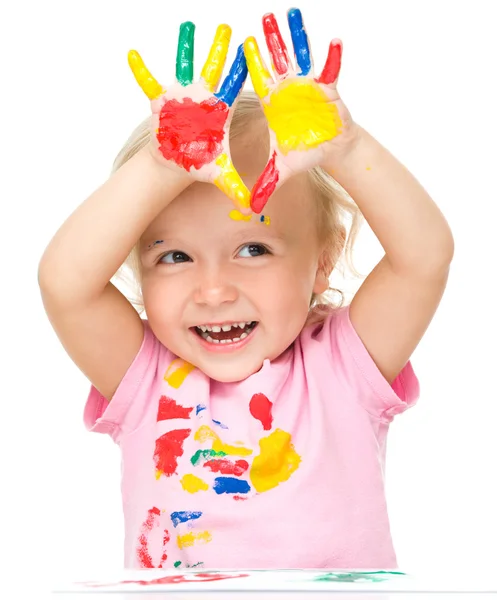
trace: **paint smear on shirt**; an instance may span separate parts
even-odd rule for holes
[[[209,469],[213,472],[220,473],[224,475],[232,475],[239,476],[243,474],[248,469],[249,465],[247,461],[241,459],[234,462],[227,459],[213,459],[215,460],[210,460],[203,465],[204,467]]]
[[[215,452],[223,452],[227,455],[240,456],[249,456],[253,451],[247,448],[234,446],[223,443],[219,437],[211,428],[206,425],[202,425],[195,434],[194,439],[202,443],[211,440],[213,441],[212,448]]]
[[[159,437],[156,441],[155,450],[153,457],[156,467],[156,479],[159,479],[162,474],[169,476],[173,475],[177,468],[177,459],[184,454],[183,445],[185,439],[191,434],[191,429],[181,429],[168,432]]]
[[[191,458],[191,463],[195,466],[201,461],[209,460],[215,457],[221,457],[226,456],[226,452],[217,452],[213,450],[209,449],[202,449],[204,450],[199,450],[195,452],[195,453]]]
[[[164,529],[163,542],[162,544],[163,550],[159,565],[154,565],[148,547],[148,538],[152,528],[160,526],[160,518],[161,512],[156,506],[148,510],[148,515],[146,519],[142,524],[140,534],[138,538],[137,557],[141,568],[162,568],[167,559],[166,546],[170,539],[168,531]]]
[[[272,425],[272,416],[271,411],[273,405],[265,395],[261,393],[258,393],[253,395],[250,401],[249,408],[250,412],[254,418],[260,421],[264,430],[270,430]]]
[[[199,491],[204,491],[208,490],[208,484],[204,481],[198,477],[192,474],[185,474],[181,480],[181,484],[184,490],[190,493],[195,493]]]
[[[212,537],[209,531],[197,532],[199,533],[192,532],[182,535],[177,535],[177,544],[180,549],[193,546],[197,542],[203,543],[207,543],[212,541]]]
[[[196,415],[197,415],[202,411],[207,409],[206,405],[200,404],[199,403],[196,407]]]
[[[202,516],[202,512],[196,511],[198,512],[192,511],[177,511],[170,514],[173,524],[176,528],[178,524],[198,519]]]
[[[228,579],[234,579],[244,577],[249,577],[249,573],[222,573],[213,571],[215,572],[206,572],[187,574],[170,575],[150,580],[124,580],[117,583],[120,584],[133,584],[145,586],[164,584],[174,584],[194,582],[215,582]],[[98,584],[88,583],[85,586],[93,588],[115,586],[115,583]]]
[[[184,381],[188,374],[195,369],[195,366],[181,359],[176,359],[171,362],[164,376],[164,380],[173,388],[178,389]]]
[[[184,407],[177,404],[175,400],[169,397],[165,396],[161,396],[159,400],[159,405],[157,418],[157,422],[165,420],[174,419],[186,419],[190,418],[190,414],[194,407]]]
[[[251,488],[247,481],[233,477],[217,477],[214,481],[213,488],[215,492],[219,495],[224,493],[229,494],[238,494],[242,493],[245,494],[249,492]]]
[[[260,449],[260,454],[254,458],[250,472],[250,478],[255,489],[259,492],[267,491],[275,487],[281,483],[289,479],[293,472],[295,472],[299,466],[302,458],[297,454],[291,441],[291,435],[284,431],[277,429],[272,433],[259,441]]]

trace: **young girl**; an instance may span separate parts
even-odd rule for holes
[[[125,568],[394,568],[398,565],[390,533],[385,494],[386,437],[391,420],[416,402],[420,390],[409,359],[432,318],[443,293],[453,252],[453,238],[443,215],[413,176],[351,117],[336,89],[342,44],[334,39],[321,76],[315,75],[300,11],[287,13],[297,62],[293,67],[273,14],[262,19],[275,76],[266,69],[253,37],[240,49],[229,74],[217,91],[229,43],[230,28],[220,25],[199,82],[192,84],[193,24],[181,25],[175,84],[164,90],[133,51],[128,58],[135,77],[151,101],[152,118],[135,131],[117,159],[113,175],[68,218],[49,244],[39,264],[39,281],[47,315],[69,355],[92,383],[83,418],[89,430],[109,434],[122,451],[122,488],[125,529]],[[329,278],[342,252],[351,248],[360,211],[386,251],[347,307],[325,301]],[[125,262],[138,282],[146,320],[110,281]],[[247,73],[247,64],[256,94],[239,94]],[[347,240],[345,222],[352,220]]]

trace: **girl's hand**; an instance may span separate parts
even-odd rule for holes
[[[128,61],[137,82],[151,101],[152,116],[151,135],[151,148],[154,156],[163,164],[172,169],[187,172],[192,179],[213,183],[232,199],[238,209],[245,214],[250,214],[250,193],[232,164],[229,147],[229,126],[236,101],[247,76],[247,67],[242,45],[238,49],[237,55],[220,89],[216,91],[225,63],[231,36],[231,28],[227,25],[219,25],[207,60],[202,70],[200,80],[193,83],[194,23],[186,22],[180,26],[176,64],[176,82],[165,90],[148,70],[138,52],[131,50],[128,55]]]
[[[320,77],[314,78],[311,53],[300,10],[292,9],[288,11],[288,19],[298,70],[293,68],[276,20],[273,14],[263,16],[263,27],[274,73],[273,80],[262,58],[255,38],[251,37],[246,40],[244,46],[248,67],[255,91],[259,97],[269,125],[270,141],[270,156],[265,169],[252,190],[251,208],[254,212],[260,213],[271,195],[284,181],[297,172],[307,170],[314,166],[325,164],[334,153],[345,152],[354,142],[354,124],[349,113],[337,91],[336,86],[341,64],[342,44],[337,38],[331,41],[326,62]]]

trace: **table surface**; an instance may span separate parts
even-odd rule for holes
[[[130,600],[167,598],[171,600],[178,598],[185,600],[196,598],[224,598],[248,600],[252,598],[289,598],[293,600],[308,598],[310,594],[323,598],[330,597],[351,600],[358,598],[394,599],[407,598],[411,599],[433,597],[448,593],[457,594],[458,599],[480,596],[497,598],[497,564],[494,572],[456,569],[452,572],[442,572],[435,569],[430,573],[412,574],[399,571],[371,570],[241,570],[171,569],[122,570],[118,572],[94,574],[90,577],[59,576],[51,587],[55,600],[89,594],[93,598],[110,597],[114,600],[125,597]]]

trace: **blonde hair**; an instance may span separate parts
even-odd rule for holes
[[[357,206],[342,187],[320,167],[314,167],[307,172],[309,188],[315,196],[316,202],[319,241],[326,250],[328,266],[345,274],[346,269],[353,277],[361,277],[353,265],[352,254],[354,244],[362,222],[362,215]],[[244,91],[239,97],[230,126],[230,144],[236,137],[262,145],[269,152],[269,137],[259,99],[254,92]],[[116,279],[125,285],[127,297],[140,315],[145,310],[141,290],[141,266],[138,242],[115,275]],[[309,314],[306,324],[322,321],[329,312],[341,307],[344,302],[344,292],[331,286],[324,294],[312,296],[309,309]],[[132,133],[113,162],[112,172],[116,171],[150,141],[150,117],[147,117]],[[252,127],[258,120],[261,127]],[[344,228],[347,233],[344,242],[343,235]]]

